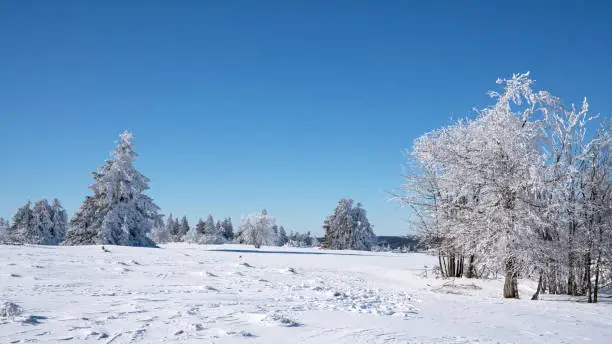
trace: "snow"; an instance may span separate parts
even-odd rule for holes
[[[0,304],[10,308],[10,316],[0,317],[0,343],[50,342],[108,343],[483,343],[609,343],[612,336],[612,304],[603,297],[600,304],[588,304],[564,297],[542,295],[539,301],[527,300],[536,287],[532,281],[521,281],[519,286],[523,300],[502,299],[502,280],[435,279],[431,271],[438,258],[422,254],[402,254],[354,251],[327,251],[316,249],[264,247],[258,250],[245,245],[217,245],[203,246],[177,242],[157,248],[105,246],[106,252],[99,246],[0,246]]]

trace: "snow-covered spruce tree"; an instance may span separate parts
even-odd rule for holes
[[[222,221],[223,234],[226,240],[230,241],[234,239],[234,236],[233,225],[230,217],[227,218]]]
[[[328,217],[324,226],[326,227],[325,238],[326,246],[324,248],[341,250],[350,248],[348,244],[348,236],[350,231],[355,227],[351,213],[353,202],[353,200],[348,198],[342,198],[334,210],[333,214]]]
[[[190,243],[200,243],[203,236],[204,225],[204,221],[200,218],[196,225],[190,228],[190,229],[186,234],[184,237],[184,241]]]
[[[169,242],[173,242],[176,241],[176,237],[178,236],[178,231],[175,231],[174,223],[175,223],[172,213],[170,213],[167,218],[165,226],[166,226],[166,231],[168,232],[169,236]]]
[[[28,243],[48,245],[54,242],[53,226],[52,215],[53,211],[50,205],[46,199],[44,199],[36,202],[32,210],[33,219],[32,224],[31,231],[29,236],[31,241]]]
[[[74,215],[64,245],[70,245],[103,244],[152,247],[156,244],[147,236],[158,216],[158,207],[149,196],[143,194],[148,188],[149,179],[136,170],[133,163],[137,155],[133,150],[133,134],[125,130],[120,136],[120,140],[116,141],[116,149],[111,154],[114,159],[108,161],[93,174],[96,183],[89,187],[95,195],[87,197],[78,212]]]
[[[203,219],[201,218],[200,218],[197,223],[195,227],[198,234],[200,235],[204,235],[205,233],[205,223]]]
[[[10,233],[10,240],[15,242],[32,244],[51,245],[57,245],[64,239],[66,228],[67,216],[65,211],[57,199],[53,200],[53,205],[49,204],[48,200],[45,199],[37,201],[32,208],[30,201],[18,210],[13,220],[15,225]]]
[[[64,241],[66,237],[66,233],[68,229],[68,217],[67,213],[63,207],[58,199],[53,199],[51,206],[51,220],[53,224],[52,227],[51,244],[57,245]]]
[[[282,226],[280,226],[279,229],[279,246],[283,246],[287,244],[288,240],[287,234],[285,228]]]
[[[219,233],[224,236],[224,232],[222,222],[219,220],[217,220],[215,227],[216,228],[216,232]]]
[[[216,229],[213,217],[209,214],[204,222],[204,234],[207,235],[213,235],[216,233]]]
[[[7,243],[9,242],[10,224],[8,221],[1,217],[0,218],[0,243]]]
[[[182,242],[183,240],[183,236],[181,232],[181,226],[180,222],[178,218],[175,218],[172,224],[172,230],[171,232],[173,237],[173,241],[176,242]]]
[[[182,242],[184,237],[190,229],[190,227],[186,216],[183,216],[180,222],[179,231],[179,235]]]
[[[285,245],[291,247],[312,247],[315,242],[314,238],[311,235],[310,231],[305,232],[307,233],[291,232],[287,238],[287,241]]]
[[[357,203],[357,206],[353,209],[352,214],[354,218],[353,222],[355,223],[356,229],[351,234],[351,241],[350,239],[352,249],[370,251],[375,244],[376,246],[377,240],[372,227],[366,215],[366,210],[362,207],[361,203]],[[312,246],[312,240],[310,236],[310,232],[307,232],[307,236],[305,240],[306,245]]]
[[[209,214],[207,218],[204,222],[204,234],[201,240],[201,244],[223,244],[226,240],[224,236],[221,228],[216,226],[213,217]]]
[[[365,209],[362,208],[360,203],[353,209],[354,200],[347,198],[343,198],[339,202],[335,209],[333,214],[326,219],[323,226],[325,230],[324,248],[343,250],[341,249],[370,250],[374,244],[376,239],[371,226],[367,218]]]
[[[267,211],[264,209],[259,213],[252,213],[242,218],[239,229],[240,233],[239,242],[248,245],[253,245],[257,248],[259,248],[263,245],[271,246],[276,245],[278,240],[273,231],[273,227],[276,223],[276,219],[272,216],[268,215]]]
[[[18,209],[14,216],[13,216],[11,229],[10,234],[10,240],[18,243],[31,242],[31,240],[38,240],[32,238],[33,232],[33,215],[30,200],[25,205]]]

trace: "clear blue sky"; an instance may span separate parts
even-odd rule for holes
[[[71,214],[79,207],[92,181],[89,173],[103,164],[120,132],[126,128],[136,134],[137,167],[152,180],[150,193],[164,213],[187,214],[190,220],[212,213],[216,218],[231,216],[237,224],[240,215],[266,207],[288,229],[321,233],[321,223],[342,196],[362,201],[378,234],[405,234],[407,212],[388,202],[386,192],[402,184],[403,151],[418,135],[469,114],[472,107],[487,104],[486,91],[495,87],[495,79],[530,70],[538,85],[569,101],[577,102],[588,95],[593,110],[610,116],[612,109],[612,6],[609,1],[453,2],[417,1],[56,1],[0,1],[0,216],[8,218],[27,200],[58,197]]]

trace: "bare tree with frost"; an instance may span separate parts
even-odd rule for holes
[[[163,215],[159,215],[154,221],[153,227],[149,235],[154,242],[158,244],[162,244],[166,243],[171,242],[171,236],[167,226],[166,225],[163,220]]]
[[[239,241],[244,244],[253,245],[257,248],[259,248],[263,245],[271,246],[276,245],[278,238],[274,233],[273,228],[276,224],[276,219],[268,214],[264,208],[260,213],[252,213],[242,218],[239,230],[240,232],[240,236]]]
[[[426,134],[415,140],[413,149],[409,152],[410,166],[399,200],[413,211],[413,219],[425,242],[438,249],[442,274],[446,276],[482,276],[490,272],[502,271],[505,275],[504,297],[518,297],[517,278],[522,276],[539,278],[539,285],[534,299],[540,291],[558,292],[563,291],[576,295],[591,290],[591,271],[601,271],[597,265],[600,249],[608,244],[606,223],[610,223],[609,180],[609,121],[605,122],[590,142],[585,140],[588,106],[585,101],[581,110],[563,108],[560,100],[543,91],[534,91],[528,74],[518,74],[507,80],[498,80],[505,87],[502,93],[491,92],[496,104],[478,112],[476,117],[463,120]]]

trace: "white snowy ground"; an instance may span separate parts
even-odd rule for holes
[[[422,277],[423,267],[435,265],[435,258],[422,254],[401,254],[283,248],[263,248],[259,250],[239,245],[206,246],[171,244],[158,249],[108,246],[109,252],[103,252],[101,247],[0,246],[0,308],[7,300],[23,307],[23,313],[13,317],[0,317],[0,343],[50,342],[137,343],[498,343],[612,343],[612,303],[606,302],[594,305],[544,295],[542,301],[530,301],[532,283],[521,284],[522,300],[505,300],[500,297],[501,281],[458,280],[451,281]]]

